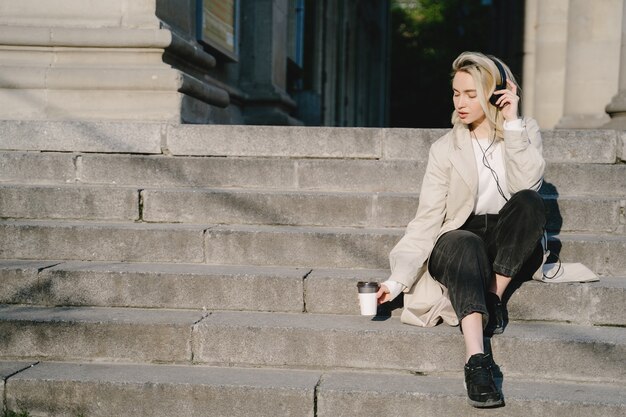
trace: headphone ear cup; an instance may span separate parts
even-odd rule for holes
[[[502,72],[501,71],[501,75],[504,82],[500,84],[496,84],[495,91],[507,89],[506,79],[506,75]],[[489,99],[489,101],[492,105],[497,107],[496,101],[499,99],[501,95],[494,94],[493,93]]]
[[[495,90],[502,90],[507,88],[507,79],[506,72],[503,67],[497,59],[489,54],[489,58],[493,61],[497,68],[499,73],[501,82],[496,85]],[[496,102],[499,99],[500,95],[492,94],[488,101],[494,106],[497,106]]]
[[[497,107],[497,100],[498,100],[500,96],[495,94],[492,94],[490,98],[489,97],[489,101],[493,106]],[[498,87],[500,86],[496,87],[496,90],[501,89]]]

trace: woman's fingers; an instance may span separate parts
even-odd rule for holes
[[[502,114],[506,120],[513,120],[518,118],[518,109],[519,97],[510,90],[500,90],[497,92],[501,95],[496,102],[496,106],[501,110]]]
[[[517,95],[517,87],[515,83],[514,83],[509,79],[507,79],[507,86],[509,87],[508,90],[510,90],[513,94]]]
[[[517,86],[511,80],[507,79],[507,87],[508,88],[494,91],[494,95],[495,94],[500,96],[496,102],[497,105],[501,107],[506,104],[510,104],[513,100],[518,102],[519,98],[517,92]]]
[[[389,292],[388,288],[384,285],[381,285],[376,295],[378,302],[378,304],[381,304],[387,301],[388,301],[389,296]]]
[[[496,93],[494,94],[501,95],[500,96],[496,102],[496,105],[500,107],[504,107],[505,105],[513,103],[519,101],[519,98],[513,91],[509,90],[499,90],[493,93]]]

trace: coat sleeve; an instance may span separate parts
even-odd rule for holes
[[[449,164],[444,164],[445,155],[441,149],[437,152],[436,147],[440,148],[446,144],[439,141],[431,146],[426,170],[422,184],[417,212],[415,217],[408,225],[404,235],[392,250],[389,256],[391,271],[390,279],[401,283],[406,286],[407,290],[411,288],[416,279],[418,272],[422,267],[434,245],[437,236],[442,226],[446,209],[446,201],[450,172]]]
[[[545,167],[545,163],[542,153],[542,140],[538,125],[535,120],[530,118],[522,120],[523,129],[519,131],[511,130],[505,130],[504,137],[505,155],[506,175],[509,192],[512,194],[525,189],[531,189],[538,191],[542,184]]]

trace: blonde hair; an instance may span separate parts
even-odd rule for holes
[[[508,80],[512,81],[518,88],[518,95],[520,92],[519,86],[509,67],[496,57],[488,56],[478,52],[462,52],[454,61],[452,65],[452,78],[458,72],[462,71],[469,74],[473,79],[476,86],[477,95],[480,105],[484,112],[491,128],[495,130],[497,137],[503,138],[503,124],[504,120],[498,107],[494,106],[489,103],[489,99],[495,90],[497,84],[502,82],[499,71],[494,61],[497,60],[504,70]],[[451,122],[455,126],[462,123],[455,109],[452,114]]]

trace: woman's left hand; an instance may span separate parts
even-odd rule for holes
[[[518,113],[518,109],[519,97],[517,94],[517,87],[512,81],[507,79],[507,89],[497,90],[493,93],[500,96],[496,102],[496,104],[500,109],[503,116],[506,121],[511,121],[515,120],[519,118]]]

